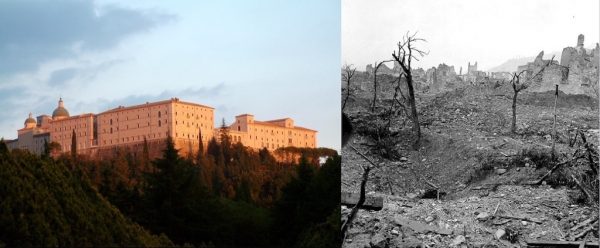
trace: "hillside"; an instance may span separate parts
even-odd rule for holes
[[[414,139],[411,129],[412,123],[399,110],[394,114],[388,129],[384,128],[391,102],[389,93],[382,92],[374,113],[370,110],[373,94],[369,87],[359,87],[369,82],[356,82],[345,110],[357,131],[348,143],[376,163],[366,187],[368,195],[384,197],[383,209],[379,211],[360,210],[356,216],[355,224],[348,232],[345,247],[415,247],[421,245],[432,247],[502,247],[523,246],[527,240],[580,240],[584,228],[576,226],[598,213],[592,204],[595,200],[586,198],[571,176],[583,182],[588,180],[591,192],[599,191],[593,178],[597,178],[586,161],[573,162],[558,169],[539,186],[529,184],[543,176],[557,163],[550,160],[554,97],[552,92],[534,93],[523,92],[519,95],[517,109],[517,134],[510,133],[512,90],[509,85],[480,85],[459,87],[446,92],[436,93],[417,91],[416,98],[423,141],[417,150],[412,149]],[[557,161],[569,161],[575,152],[584,148],[582,140],[574,137],[577,130],[583,131],[588,141],[597,144],[595,137],[598,129],[598,100],[591,97],[559,93],[557,110]],[[370,164],[349,146],[343,148],[342,179],[342,191],[358,192],[363,171],[360,167]],[[428,228],[450,230],[450,234],[433,231],[417,231],[410,228],[418,222]],[[495,233],[512,233],[496,239]],[[598,237],[593,233],[588,240],[598,241]],[[347,216],[351,210],[343,208],[342,215]],[[522,218],[521,220],[505,218],[499,216]],[[598,200],[597,192],[593,197]]]
[[[4,143],[0,143],[0,200],[0,246],[4,244],[10,247],[51,246],[71,247],[108,246],[134,246],[138,247],[159,246],[173,246],[172,242],[165,236],[155,236],[125,217],[93,188],[89,182],[85,180],[79,175],[73,173],[63,164],[50,159],[42,159],[28,153],[18,151],[8,152]]]
[[[510,59],[499,65],[491,68],[486,71],[493,72],[514,72],[517,70],[518,66],[524,65],[535,60],[535,57],[533,52],[532,54],[533,56],[514,58]],[[554,55],[556,61],[560,61],[560,58],[562,53],[558,51],[554,51],[556,52],[549,53],[544,56],[544,59],[549,59]]]

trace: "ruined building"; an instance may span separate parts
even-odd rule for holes
[[[146,141],[159,155],[167,137],[171,135],[176,147],[182,155],[197,152],[201,140],[205,148],[211,138],[218,136],[220,130],[214,126],[214,108],[194,103],[181,101],[177,97],[167,100],[125,107],[121,106],[97,114],[89,113],[71,116],[60,99],[51,117],[47,115],[41,115],[34,119],[31,113],[24,123],[24,127],[18,130],[18,139],[5,141],[9,149],[24,149],[36,154],[42,154],[46,143],[54,142],[58,144],[61,152],[71,152],[73,133],[76,137],[76,148],[78,153],[91,155],[110,156],[114,149],[120,147],[128,147],[138,151]],[[236,122],[229,126],[229,135],[234,143],[238,142],[253,149],[259,149],[266,148],[271,151],[284,147],[304,147],[315,148],[317,144],[317,131],[293,125],[294,121],[289,118],[267,121],[256,121],[252,115],[246,114],[236,117]]]
[[[584,36],[579,34],[576,47],[565,47],[561,55],[560,63],[557,61],[552,61],[550,65],[538,77],[534,78],[532,84],[528,90],[538,92],[550,91],[554,90],[555,85],[559,85],[559,89],[565,93],[570,94],[577,94],[596,95],[595,91],[598,83],[598,68],[599,53],[600,49],[597,42],[595,48],[590,50],[584,48]],[[518,67],[518,72],[524,71],[527,78],[537,74],[548,61],[543,59],[544,52],[542,50],[538,55],[534,61]]]
[[[380,65],[377,71],[378,76],[379,75],[383,74],[392,75],[399,75],[398,72],[395,71],[396,67],[395,65],[394,68],[395,69],[391,69],[384,63]],[[368,64],[365,69],[366,73],[371,74],[373,74],[375,68],[374,67],[372,64]]]
[[[425,72],[425,76],[427,84],[431,89],[440,90],[444,89],[447,87],[451,87],[455,85],[460,82],[460,80],[453,66],[447,65],[443,63],[438,65],[438,67],[433,67],[429,69]]]
[[[463,75],[459,75],[463,82],[470,83],[474,83],[484,81],[488,76],[485,72],[481,71],[478,70],[478,62],[477,61],[472,66],[470,62],[468,62],[467,71],[467,73]]]

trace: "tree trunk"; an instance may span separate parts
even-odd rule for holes
[[[413,131],[416,136],[416,140],[414,144],[413,149],[417,150],[420,146],[421,135],[420,126],[418,118],[418,115],[416,107],[416,103],[414,93],[413,81],[411,72],[409,70],[406,74],[406,77],[409,94],[409,103],[411,106],[411,117],[413,121]]]
[[[348,80],[347,83],[347,89],[346,96],[344,102],[343,101],[342,112],[345,108],[345,107],[350,95],[350,80]]]
[[[512,120],[511,131],[512,133],[516,133],[516,109],[517,99],[518,91],[514,91],[512,106]]]
[[[557,118],[556,113],[556,109],[558,94],[558,85],[554,85],[556,86],[555,93],[554,112],[553,132],[552,137],[552,159],[555,160],[556,158],[555,142],[556,140],[556,124]]]
[[[374,69],[374,88],[372,108],[372,112],[374,112],[376,104],[377,94],[377,69],[378,68]]]

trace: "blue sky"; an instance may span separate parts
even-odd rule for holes
[[[120,105],[129,105],[174,97],[215,107],[217,123],[223,118],[230,123],[237,114],[253,113],[258,121],[286,117],[294,118],[297,125],[318,130],[319,146],[338,149],[340,145],[340,19],[340,1],[176,1],[121,1],[0,1],[0,103],[3,107],[3,115],[0,119],[0,137],[15,138],[17,129],[21,128],[30,111],[35,115],[51,114],[61,95],[71,115],[90,112],[95,113]]]

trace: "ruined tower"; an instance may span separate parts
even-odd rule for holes
[[[577,45],[578,49],[579,47],[583,47],[584,43],[584,35],[582,34],[581,33],[578,37]]]
[[[468,63],[467,74],[471,74],[476,72],[477,70],[477,63],[476,61],[474,65],[469,64],[471,63],[470,62]]]

